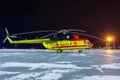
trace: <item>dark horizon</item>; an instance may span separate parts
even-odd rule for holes
[[[51,30],[70,29],[80,29],[88,31],[85,33],[88,34],[103,38],[107,35],[112,35],[115,37],[117,46],[120,44],[120,37],[119,39],[120,33],[119,31],[120,27],[120,22],[119,24],[120,18],[120,7],[119,2],[111,1],[93,1],[95,2],[89,1],[1,1],[0,6],[0,11],[1,9],[0,16],[0,25],[1,33],[0,31],[1,44],[6,34],[4,30],[4,29],[6,26],[11,34],[22,32],[34,31],[39,30]]]

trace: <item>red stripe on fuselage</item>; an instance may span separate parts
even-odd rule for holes
[[[91,45],[81,45],[75,46],[77,45],[73,46],[56,46],[52,48],[67,48],[78,47],[86,47]]]

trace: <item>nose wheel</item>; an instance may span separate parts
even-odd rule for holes
[[[82,53],[82,49],[77,52]]]

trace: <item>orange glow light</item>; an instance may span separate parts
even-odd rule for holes
[[[108,37],[107,40],[108,41],[112,41],[112,37]]]

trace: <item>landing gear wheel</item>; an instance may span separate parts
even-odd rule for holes
[[[56,49],[57,53],[61,53],[63,51],[61,50],[57,50]]]
[[[77,51],[80,53],[82,53],[82,50]]]

